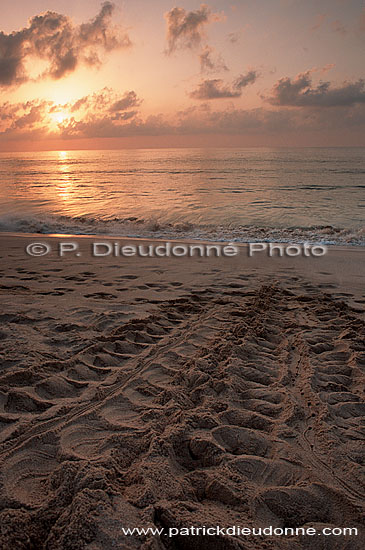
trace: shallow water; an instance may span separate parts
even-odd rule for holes
[[[242,241],[253,240],[284,240],[364,244],[365,148],[295,148],[289,149],[178,149],[99,151],[80,151],[0,154],[0,231],[125,235],[132,236],[187,237]]]

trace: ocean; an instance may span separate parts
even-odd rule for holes
[[[302,148],[248,149],[151,149],[100,151],[73,151],[18,153],[0,153],[0,232],[59,234],[77,234],[185,239],[237,242],[284,242],[365,245],[364,209],[365,205],[365,148]]]

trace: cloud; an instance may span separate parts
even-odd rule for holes
[[[119,95],[111,89],[106,89],[64,106],[53,102],[36,100],[12,104],[8,102],[0,105],[0,140],[6,142],[10,140],[51,139],[115,138],[119,137],[177,135],[183,136],[202,135],[261,136],[273,135],[278,142],[284,136],[289,136],[293,139],[305,133],[316,132],[316,136],[322,135],[322,141],[336,133],[339,143],[346,132],[356,135],[364,134],[365,122],[365,104],[346,106],[342,109],[310,109],[274,108],[238,109],[230,105],[223,109],[213,109],[210,102],[193,105],[184,110],[169,116],[159,113],[143,118],[136,107],[140,100],[130,92]],[[70,113],[63,122],[57,124],[57,114],[60,110],[64,115],[66,110]],[[113,111],[116,101],[126,100],[119,111]]]
[[[219,79],[208,79],[200,83],[197,89],[193,91],[189,94],[193,99],[206,100],[226,98],[236,98],[241,96],[241,91],[238,89],[232,89],[228,86],[224,84],[223,80]]]
[[[133,90],[120,95],[108,87],[100,91],[66,104],[57,104],[51,101],[35,100],[11,104],[7,101],[0,106],[0,135],[10,138],[28,139],[34,136],[48,137],[66,135],[72,136],[77,132],[82,134],[85,128],[91,127],[96,124],[100,125],[102,120],[115,128],[116,133],[126,121],[131,121],[139,115],[138,108],[142,101]],[[58,122],[58,114],[62,114],[62,121]]]
[[[127,110],[128,108],[139,106],[141,102],[134,91],[129,91],[131,92],[126,92],[122,98],[114,102],[111,106],[109,110],[109,111],[113,113]]]
[[[331,110],[317,110],[309,115],[305,110],[293,110],[288,108],[276,109],[257,108],[248,110],[229,107],[223,110],[213,109],[208,104],[200,104],[179,112],[174,116],[166,117],[161,113],[143,118],[138,115],[122,122],[113,120],[101,113],[88,120],[76,122],[61,129],[62,137],[66,139],[81,138],[177,135],[213,135],[260,136],[271,134],[280,140],[280,136],[285,135],[297,136],[299,132],[322,132],[326,136],[328,132],[334,133],[352,130],[363,131],[365,124],[365,105],[346,108],[339,113]]]
[[[337,19],[338,20],[335,20],[330,23],[330,27],[333,32],[336,32],[343,35],[347,34],[347,30],[346,28],[341,21]],[[328,19],[328,14],[318,14],[315,19],[315,23],[314,24],[310,29],[312,31],[316,31],[322,27]]]
[[[327,17],[327,14],[318,14],[315,19],[315,23],[314,24],[310,29],[311,31],[315,31],[322,27]]]
[[[258,73],[256,71],[252,70],[250,71],[244,75],[240,75],[234,82],[234,86],[235,88],[240,90],[250,84],[252,84],[256,81],[258,77]]]
[[[50,107],[52,103],[42,100],[33,100],[22,103],[13,103],[6,102],[0,105],[0,135],[7,138],[10,137],[27,136],[44,136],[47,131],[44,121],[44,114]]]
[[[60,106],[60,108],[65,109],[71,113],[82,111],[83,117],[87,117],[99,112],[104,113],[109,113],[112,115],[117,115],[128,110],[129,109],[138,107],[141,105],[142,101],[134,91],[127,91],[122,95],[117,93],[111,88],[106,87],[98,92],[91,94],[80,99],[75,102]]]
[[[225,84],[222,79],[206,79],[201,82],[196,90],[192,91],[189,95],[194,99],[205,100],[229,98],[237,98],[242,96],[242,89],[249,85],[254,83],[257,79],[258,75],[256,71],[251,70],[246,75],[241,75],[235,80],[231,86]]]
[[[330,63],[332,64],[327,64],[320,68],[319,71],[323,74],[324,74],[329,71],[337,65],[334,63]]]
[[[220,14],[213,14],[209,6],[203,3],[199,10],[187,12],[184,8],[176,7],[165,14],[165,18],[167,23],[167,54],[171,54],[178,49],[193,48],[200,45],[204,36],[204,26],[214,21],[222,20]]]
[[[336,20],[331,23],[331,27],[333,31],[343,35],[347,34],[347,30],[345,26],[342,24],[340,20]]]
[[[7,35],[0,31],[0,86],[7,86],[24,80],[25,78],[23,65],[24,49],[24,43],[26,39],[26,32],[25,30]]]
[[[111,51],[123,47],[127,47],[131,45],[129,37],[125,34],[121,35],[116,28],[110,27],[111,20],[115,7],[113,3],[109,1],[103,3],[100,13],[90,22],[81,24],[78,32],[80,43],[86,45],[101,46],[106,51]]]
[[[251,24],[247,23],[246,23],[239,29],[235,31],[231,32],[226,35],[226,40],[230,42],[231,44],[235,44],[240,41],[244,36],[247,31],[252,30],[252,28]]]
[[[362,78],[355,82],[345,82],[342,86],[336,87],[332,87],[330,82],[321,82],[317,87],[313,87],[311,78],[310,71],[298,75],[294,80],[288,77],[281,78],[274,86],[272,90],[272,96],[267,99],[272,105],[283,106],[308,107],[327,107],[350,106],[359,103],[365,103],[365,82]]]
[[[225,65],[224,61],[221,56],[216,56],[214,59],[213,55],[214,49],[206,45],[199,56],[200,61],[201,71],[206,73],[211,72],[215,72],[228,71],[228,67]]]
[[[111,20],[115,5],[108,1],[103,3],[99,14],[89,22],[76,27],[68,16],[49,11],[31,18],[27,27],[9,34],[0,31],[0,86],[4,87],[14,85],[18,85],[30,79],[25,67],[25,62],[34,57],[47,62],[47,68],[41,76],[58,79],[74,71],[79,64],[83,63],[89,66],[97,66],[101,65],[100,52],[109,52],[116,49],[129,47],[131,43],[128,35],[112,25]]]
[[[233,44],[238,42],[240,39],[242,35],[241,31],[236,31],[234,32],[230,32],[227,36],[227,40]]]

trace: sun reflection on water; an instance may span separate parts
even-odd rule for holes
[[[71,177],[71,167],[68,161],[68,155],[67,151],[59,151],[58,154],[59,180],[56,190],[58,194],[64,201],[68,201],[73,191],[73,183]]]

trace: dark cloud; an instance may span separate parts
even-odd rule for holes
[[[111,19],[115,8],[113,3],[108,1],[103,3],[101,10],[97,16],[90,22],[86,23],[80,25],[78,33],[80,43],[86,45],[101,46],[106,51],[111,51],[120,47],[127,47],[131,45],[129,37],[125,34],[121,36],[116,28],[111,27]]]
[[[321,82],[317,87],[313,87],[310,72],[299,74],[294,80],[288,77],[282,78],[275,84],[272,90],[272,96],[267,99],[272,105],[283,106],[308,107],[327,107],[350,106],[359,103],[365,103],[365,82],[362,78],[353,83],[345,82],[342,86],[336,87],[332,87],[330,82]]]
[[[202,4],[199,10],[187,12],[184,8],[175,7],[165,14],[167,25],[167,53],[170,54],[179,48],[192,48],[200,45],[203,37],[204,30],[204,26],[215,20],[219,20],[218,14],[212,14],[210,7],[206,4]]]
[[[251,71],[244,75],[240,75],[234,82],[234,88],[241,90],[243,88],[249,85],[250,84],[252,84],[256,81],[258,77],[258,73],[255,71],[251,70]]]
[[[196,90],[192,91],[189,95],[194,99],[205,100],[229,98],[236,98],[241,97],[243,88],[257,81],[258,75],[256,71],[249,71],[246,75],[241,75],[233,82],[232,86],[226,85],[222,79],[206,79],[201,82]]]
[[[131,43],[128,36],[112,25],[111,20],[114,9],[114,5],[109,1],[104,3],[98,15],[90,22],[75,26],[70,18],[64,15],[49,11],[30,19],[29,26],[21,30],[8,34],[0,32],[0,86],[8,86],[21,83],[30,79],[25,70],[25,61],[32,56],[47,61],[48,67],[42,76],[48,76],[54,79],[58,79],[75,70],[78,64],[84,63],[90,66],[96,66],[101,65],[100,52],[109,52],[115,49],[129,47]]]
[[[189,94],[193,99],[206,100],[226,98],[235,98],[240,97],[241,93],[240,89],[232,89],[227,85],[224,84],[223,80],[219,79],[208,79],[200,83],[197,89],[193,91]]]
[[[124,111],[132,107],[134,107],[139,106],[141,102],[134,91],[129,91],[131,92],[126,92],[122,98],[114,102],[111,106],[109,110],[110,112],[114,112]]]
[[[201,69],[201,72],[216,72],[227,71],[228,67],[225,64],[223,59],[219,55],[214,58],[214,50],[209,46],[205,46],[199,56]]]
[[[1,31],[0,34],[0,86],[7,86],[25,80],[25,74],[23,66],[24,48],[24,44],[27,38],[27,32],[25,30],[7,35]]]

